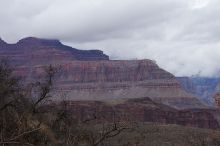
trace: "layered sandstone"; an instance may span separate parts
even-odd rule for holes
[[[59,94],[65,94],[65,100],[106,100],[128,98],[132,98],[149,97],[155,101],[160,102],[173,107],[182,109],[185,108],[204,108],[204,105],[194,96],[183,90],[174,76],[166,71],[160,68],[154,61],[150,60],[108,60],[108,56],[97,50],[85,51],[75,49],[64,45],[57,40],[49,40],[33,38],[29,37],[21,40],[15,44],[0,43],[0,58],[9,57],[12,63],[15,67],[15,74],[25,78],[29,81],[38,80],[43,76],[43,70],[47,65],[52,64],[60,67],[60,71],[56,79],[55,87]],[[53,100],[63,100],[58,94]]]
[[[205,106],[194,96],[190,94],[183,90],[180,85],[176,79],[173,75],[158,67],[154,61],[148,60],[129,60],[125,61],[115,60],[116,61],[111,60],[109,61],[74,61],[66,63],[60,63],[61,67],[57,77],[55,87],[58,93],[65,93],[65,100],[99,100],[104,101],[113,99],[149,97],[155,101],[163,103],[172,106],[176,108],[204,108]],[[31,75],[31,79],[37,80],[42,77],[43,73],[44,66],[22,66],[17,68],[15,74],[21,76],[26,77]],[[58,95],[58,98],[54,98],[54,100],[63,100]]]
[[[103,100],[123,98],[132,98],[149,97],[155,101],[163,103],[178,108],[194,108],[203,107],[200,101],[192,95],[184,91],[174,76],[166,71],[160,68],[154,61],[148,60],[131,60],[123,61],[117,60],[115,61],[110,61],[88,62],[76,61],[69,64],[65,64],[62,71],[61,76],[60,74],[61,79],[59,85],[62,85],[62,89],[68,91],[67,98],[73,100],[77,99],[86,100],[90,99],[97,100]]]
[[[25,38],[14,44],[8,44],[0,39],[0,58],[8,57],[15,69],[14,74],[21,77],[25,78],[27,82],[39,81],[45,76],[44,68],[50,64],[54,65],[60,69],[56,77],[56,81],[54,85],[53,96],[52,100],[58,103],[63,100],[67,102],[70,109],[78,117],[83,118],[92,116],[94,112],[105,115],[110,120],[113,118],[111,113],[116,113],[120,120],[132,120],[147,122],[154,122],[174,124],[206,128],[220,128],[217,120],[220,121],[220,115],[218,111],[210,109],[202,104],[196,97],[182,89],[181,85],[173,75],[162,69],[152,60],[109,60],[108,56],[101,51],[97,50],[85,51],[75,49],[64,45],[57,40],[49,40],[33,38]]]

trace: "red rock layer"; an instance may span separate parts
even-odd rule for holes
[[[220,128],[218,121],[214,117],[209,110],[195,109],[181,110],[177,110],[163,104],[155,103],[149,98],[141,98],[137,99],[132,99],[119,103],[112,105],[111,104],[98,101],[66,101],[67,109],[69,109],[77,119],[82,119],[80,120],[84,121],[95,118],[110,121],[116,120],[121,121],[153,122],[167,124],[176,124],[185,126],[205,128],[218,129]]]

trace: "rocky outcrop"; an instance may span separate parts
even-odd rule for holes
[[[151,100],[150,98],[144,97],[145,98],[129,99],[121,101],[114,101],[106,103],[107,102],[93,101],[66,101],[66,106],[71,112],[75,116],[83,121],[85,121],[89,119],[93,119],[94,115],[98,119],[113,121],[113,120],[122,121],[153,122],[167,124],[176,124],[185,126],[205,128],[218,129],[220,128],[220,126],[218,122],[211,113],[207,110],[198,109],[178,110],[163,104],[157,103]]]

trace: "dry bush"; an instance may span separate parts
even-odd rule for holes
[[[13,76],[13,71],[5,61],[1,61],[0,64],[0,145],[5,146],[11,145],[14,146],[37,145],[41,146],[45,145],[50,146],[80,146],[78,145],[98,146],[107,139],[116,136],[129,127],[129,126],[116,121],[110,122],[103,121],[101,123],[99,117],[89,119],[86,121],[82,121],[71,115],[73,114],[66,107],[65,103],[61,106],[51,106],[50,99],[52,96],[51,92],[54,79],[57,69],[51,66],[47,67],[45,71],[45,78],[40,80],[39,82],[25,84],[22,80]],[[93,126],[95,125],[97,120],[99,120],[98,128],[96,130]]]

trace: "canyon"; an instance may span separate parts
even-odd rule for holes
[[[0,59],[9,59],[9,63],[13,66],[15,75],[25,79],[27,83],[37,81],[44,77],[44,70],[46,66],[51,65],[59,68],[55,81],[52,101],[58,103],[62,101],[68,101],[70,108],[78,111],[79,115],[86,111],[91,112],[95,109],[101,106],[101,111],[105,113],[112,113],[114,108],[119,113],[130,113],[130,117],[139,121],[148,122],[155,122],[176,124],[207,128],[219,128],[220,115],[215,107],[208,106],[202,103],[196,95],[194,95],[183,88],[175,76],[159,67],[156,62],[148,59],[140,60],[110,60],[108,55],[99,50],[80,50],[64,45],[58,40],[41,39],[32,37],[21,39],[15,44],[9,44],[0,39]]]

